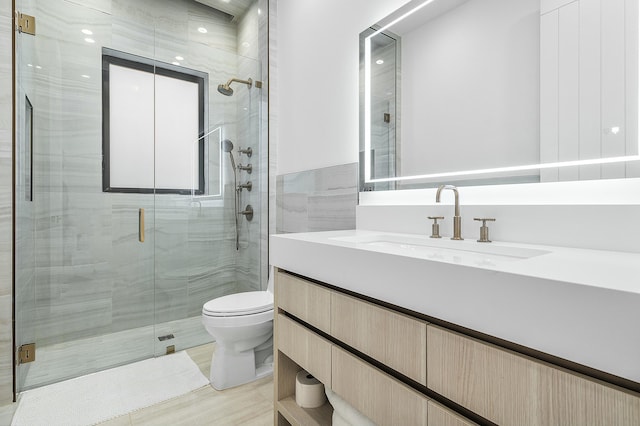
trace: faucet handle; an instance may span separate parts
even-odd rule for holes
[[[476,240],[479,242],[491,242],[491,240],[489,240],[489,229],[487,225],[486,227],[486,222],[490,221],[495,223],[496,219],[494,218],[474,218],[475,221],[482,221],[482,225],[480,229],[480,239]]]
[[[439,234],[439,227],[438,220],[441,220],[445,218],[442,216],[428,216],[429,219],[433,220],[432,229],[432,234],[429,238],[442,238]]]

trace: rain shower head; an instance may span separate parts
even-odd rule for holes
[[[218,92],[226,96],[232,96],[233,94],[233,89],[232,89],[227,85],[220,84],[219,86],[218,84]]]
[[[230,86],[232,82],[236,82],[246,84],[250,87],[251,87],[253,82],[251,78],[247,79],[248,80],[243,80],[235,78],[231,78],[226,84],[222,84],[218,85],[218,89],[217,90],[222,94],[226,96],[232,96],[233,94],[233,90]]]

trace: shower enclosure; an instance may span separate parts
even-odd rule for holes
[[[202,305],[210,299],[231,293],[266,289],[267,188],[266,105],[266,0],[248,0],[229,3],[219,0],[16,0],[16,11],[36,17],[36,34],[16,34],[16,134],[15,346],[36,343],[36,361],[16,366],[16,392],[211,341],[200,321]],[[223,96],[216,88],[234,78],[253,81],[252,85],[232,83],[233,95]],[[232,141],[238,182],[234,184],[234,170],[221,142]],[[254,216],[240,213],[251,204]]]

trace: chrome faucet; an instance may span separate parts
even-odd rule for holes
[[[453,222],[453,235],[452,240],[464,240],[461,236],[461,220],[459,202],[459,195],[458,191],[456,187],[452,185],[441,185],[438,189],[436,195],[436,203],[440,203],[440,199],[441,193],[443,189],[449,189],[453,191],[455,196],[455,208]]]

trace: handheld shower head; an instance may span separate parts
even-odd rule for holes
[[[254,81],[250,78],[246,80],[243,80],[235,78],[231,78],[226,84],[220,84],[217,89],[220,93],[226,96],[232,96],[233,94],[233,90],[230,86],[231,82],[236,82],[245,84],[251,87]]]
[[[236,250],[239,250],[239,239],[238,216],[238,203],[239,191],[237,183],[237,169],[234,158],[233,151],[234,147],[232,142],[228,139],[224,139],[221,143],[221,147],[223,151],[228,153],[230,158],[233,174],[233,188],[235,189],[234,194],[234,216],[235,220],[236,242]]]
[[[222,142],[222,147],[224,152],[230,152],[233,150],[234,146],[232,142],[228,139],[224,139]]]
[[[230,158],[232,166],[235,175],[236,167],[234,157],[232,152],[234,147],[232,142],[228,139],[224,139],[222,142],[222,147],[223,151],[229,153]]]

